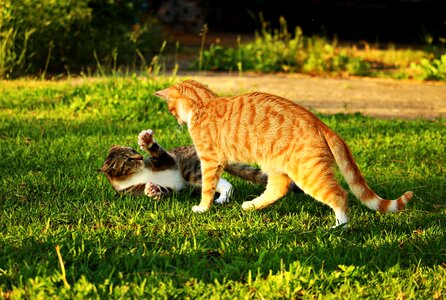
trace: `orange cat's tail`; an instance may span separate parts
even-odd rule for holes
[[[369,187],[361,173],[354,159],[351,151],[347,145],[343,140],[327,127],[324,126],[323,132],[327,142],[338,166],[342,174],[346,180],[352,192],[364,205],[373,210],[385,213],[398,211],[403,209],[408,202],[412,199],[413,193],[410,191],[406,192],[400,197],[394,200],[387,200],[380,197]]]

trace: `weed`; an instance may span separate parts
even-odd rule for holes
[[[429,60],[427,59],[422,59],[420,64],[411,64],[411,68],[414,69],[418,77],[424,80],[441,80],[446,81],[446,54],[444,54],[438,59]]]
[[[213,44],[200,56],[199,69],[203,67],[208,70],[252,70],[266,72],[291,72],[322,73],[347,72],[354,75],[368,75],[369,65],[359,58],[347,55],[345,51],[340,51],[335,47],[335,42],[329,43],[326,39],[319,37],[305,37],[298,26],[293,35],[288,32],[287,25],[285,19],[281,17],[279,29],[273,30],[264,22],[260,33],[256,33],[255,39],[251,42],[244,44],[237,40],[237,48],[227,47]]]
[[[203,61],[203,53],[206,37],[206,36],[208,32],[208,28],[207,24],[204,24],[203,27],[200,32],[201,39],[201,43],[199,52],[198,65],[198,70],[201,71],[202,71]]]
[[[287,72],[292,73],[299,72],[313,74],[346,75],[369,76],[400,78],[412,78],[414,73],[419,73],[414,77],[425,80],[443,80],[441,58],[437,58],[445,51],[440,47],[423,50],[399,48],[390,43],[386,49],[363,42],[349,46],[339,44],[335,37],[331,42],[327,38],[316,36],[305,36],[300,28],[296,27],[293,35],[288,31],[285,19],[281,17],[279,29],[271,29],[266,21],[262,23],[262,29],[255,34],[255,38],[251,41],[242,44],[238,38],[236,47],[226,47],[220,44],[211,44],[204,52],[201,48],[199,59],[192,67],[195,68],[216,71],[220,70],[227,71],[239,70],[265,72]]]

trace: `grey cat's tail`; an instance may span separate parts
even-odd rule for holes
[[[244,164],[231,164],[225,167],[225,171],[232,175],[251,182],[255,184],[259,184],[266,185],[268,179],[267,174],[263,173],[260,169],[252,167],[252,166]]]
[[[225,171],[232,175],[251,182],[257,184],[266,185],[268,180],[268,176],[259,169],[245,164],[233,164],[226,166]],[[296,193],[302,193],[302,190],[292,181],[289,186],[289,191]]]

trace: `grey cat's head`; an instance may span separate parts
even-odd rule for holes
[[[106,159],[103,165],[99,170],[106,175],[108,180],[112,183],[118,181],[123,181],[127,179],[134,174],[140,172],[144,167],[144,163],[143,156],[130,147],[118,146],[115,145],[110,148]]]

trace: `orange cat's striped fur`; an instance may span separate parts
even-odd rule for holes
[[[396,200],[385,200],[380,197],[368,186],[360,172],[349,148],[344,141],[325,124],[308,110],[286,99],[274,95],[256,92],[233,97],[219,97],[212,91],[203,85],[193,80],[187,80],[156,93],[167,100],[169,111],[182,123],[186,123],[200,158],[202,169],[202,197],[199,205],[193,207],[193,212],[205,212],[211,207],[217,183],[226,164],[238,162],[259,164],[263,171],[269,175],[266,189],[263,194],[251,201],[246,201],[241,205],[244,210],[261,209],[273,203],[286,194],[291,181],[295,182],[302,190],[316,199],[330,206],[335,212],[337,225],[346,224],[348,220],[347,193],[336,180],[334,162],[338,165],[352,192],[368,208],[382,212],[392,212],[401,210],[412,197],[413,192],[407,192]]]

